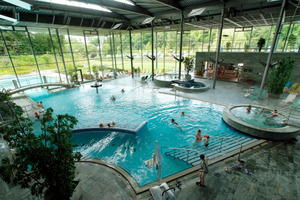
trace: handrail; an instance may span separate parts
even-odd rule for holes
[[[240,156],[242,149],[242,143],[239,142],[233,138],[229,137],[224,137],[214,136],[210,136],[210,138],[222,138],[221,144],[220,145],[220,149],[222,146],[223,139],[230,139],[239,144],[240,144],[240,149],[238,157],[238,161],[242,162],[241,158],[240,160]],[[161,147],[161,151],[162,153],[162,148],[173,149],[174,151],[174,160],[175,158],[175,152],[176,148],[178,150],[183,150],[188,151],[187,162],[189,158],[189,151],[193,151],[199,153],[197,154],[201,155],[197,150],[191,149],[179,148],[167,147],[163,146]]]
[[[289,106],[278,110],[277,109],[277,113],[279,113],[287,110],[287,112],[290,108],[292,110]],[[272,111],[270,114],[265,117],[267,118],[269,117],[272,116]],[[285,116],[285,118],[286,118],[286,117]]]
[[[166,190],[162,193],[162,196],[164,196],[164,193],[168,192],[168,191],[173,189],[175,193],[175,189],[176,188],[172,187]]]

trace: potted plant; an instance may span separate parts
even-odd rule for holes
[[[226,51],[229,51],[231,47],[231,42],[227,42],[226,45]]]
[[[257,47],[259,48],[259,52],[261,52],[261,48],[264,47],[265,43],[265,39],[264,38],[260,38],[258,42],[257,43]]]
[[[185,76],[185,77],[187,80],[191,80],[191,75],[188,73],[193,70],[194,62],[195,64],[195,59],[190,57],[184,57],[184,60],[183,61],[185,70],[187,73]]]
[[[244,48],[245,52],[249,52],[248,51],[250,47],[250,45],[246,43],[245,42]]]
[[[296,60],[291,60],[290,56],[286,57],[283,57],[280,62],[277,66],[272,68],[271,71],[270,75],[268,79],[268,87],[269,97],[274,98],[280,98],[280,96],[283,92],[285,85],[288,81],[293,71],[294,65],[296,62]]]

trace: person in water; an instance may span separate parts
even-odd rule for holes
[[[247,112],[250,113],[252,107],[251,106],[250,104],[248,107],[246,107]]]
[[[174,118],[171,119],[171,123],[175,125],[175,126],[181,130],[182,130],[180,126],[179,126],[177,122],[176,123]],[[170,121],[166,121],[169,122],[170,122]]]
[[[197,130],[195,141],[198,142],[202,141],[201,130],[202,129],[198,129],[198,132]]]
[[[99,127],[104,127],[104,125],[105,124],[101,123],[100,122]]]
[[[116,100],[116,96],[113,95],[111,98],[112,101],[115,101]]]
[[[209,144],[210,137],[208,136],[205,135],[204,138],[206,136],[206,139],[204,139],[204,144],[206,148]]]

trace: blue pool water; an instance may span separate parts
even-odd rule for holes
[[[283,121],[284,119],[280,117],[272,117],[270,116],[271,112],[267,111],[263,111],[263,112],[258,108],[252,108],[250,112],[249,113],[246,111],[246,107],[240,107],[232,109],[232,113],[234,116],[247,123],[257,126],[269,128],[280,128],[286,126]]]
[[[195,139],[195,135],[199,127],[202,131],[202,135],[207,134],[214,136],[220,136],[224,132],[231,134],[232,136],[247,137],[227,127],[222,120],[222,116],[223,106],[168,95],[160,94],[147,84],[143,85],[139,82],[127,77],[107,82],[103,82],[103,86],[99,88],[99,94],[96,93],[95,88],[91,88],[89,84],[83,84],[81,87],[53,94],[51,94],[43,90],[25,92],[35,101],[43,101],[44,108],[51,107],[54,109],[54,115],[67,113],[75,116],[79,121],[77,128],[98,127],[99,123],[116,122],[116,127],[134,129],[139,126],[142,122],[147,121],[147,127],[136,135],[126,133],[114,132],[99,132],[77,133],[73,135],[72,141],[78,146],[74,150],[79,151],[87,158],[99,158],[117,164],[122,167],[130,173],[140,186],[150,183],[156,180],[157,172],[154,168],[147,168],[143,162],[150,159],[155,147],[155,141],[157,140],[160,147],[180,147],[193,144]],[[162,153],[162,177],[166,177],[191,167],[183,162],[167,156]],[[165,121],[170,121],[173,117],[182,129],[182,131],[172,124]],[[190,118],[179,115],[183,110]],[[114,101],[109,100],[113,94],[118,98]],[[125,88],[125,92],[121,93],[121,88]],[[36,128],[40,125],[36,122]]]

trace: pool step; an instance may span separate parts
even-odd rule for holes
[[[223,134],[219,136],[224,137],[230,137],[234,139],[239,142],[239,143],[229,139],[223,139],[222,145],[220,149],[220,147],[222,139],[220,138],[211,138],[208,147],[204,147],[204,143],[200,142],[201,146],[187,145],[178,148],[196,150],[200,153],[203,154],[211,159],[213,159],[219,157],[235,150],[240,149],[240,143],[241,143],[243,147],[254,142],[258,141],[258,139],[246,137],[243,137],[236,135]],[[201,162],[201,160],[198,153],[194,151],[190,151],[178,149],[174,150],[170,150],[164,153],[166,155],[182,161],[185,162],[190,165],[195,166],[199,165]]]

